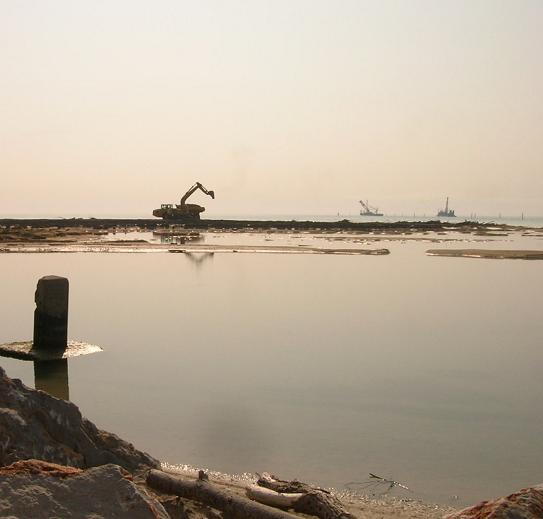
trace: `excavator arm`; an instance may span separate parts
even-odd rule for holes
[[[180,201],[180,206],[184,206],[186,202],[186,201],[195,191],[199,189],[205,194],[211,196],[212,200],[216,196],[214,195],[214,191],[210,190],[207,190],[201,183],[197,182],[183,195],[183,196]]]

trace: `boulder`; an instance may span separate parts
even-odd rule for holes
[[[508,496],[489,501],[484,501],[479,504],[448,515],[443,519],[539,519],[543,517],[543,484],[523,489],[522,489]]]
[[[91,519],[170,519],[168,515],[160,503],[132,481],[130,474],[118,466],[110,464],[85,470],[77,469],[35,460],[27,460],[0,468],[0,517],[47,519],[54,517],[66,519]]]
[[[137,450],[132,445],[113,434],[99,429],[91,422],[83,417],[75,404],[54,397],[44,392],[31,389],[25,386],[20,380],[7,377],[4,370],[0,367],[0,466],[27,459],[37,459],[78,468],[86,468],[109,464],[117,464],[132,473],[161,466],[158,461],[147,454]]]

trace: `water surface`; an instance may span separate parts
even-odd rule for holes
[[[71,279],[69,337],[101,345],[104,353],[69,360],[70,397],[88,418],[168,463],[187,463],[226,472],[265,471],[341,488],[347,481],[365,480],[369,471],[407,483],[414,491],[410,496],[457,505],[499,495],[541,481],[543,419],[540,410],[543,382],[541,375],[543,331],[540,314],[543,301],[542,262],[426,257],[423,252],[436,244],[390,242],[390,256],[358,256],[235,254],[0,254],[0,282],[3,297],[0,343],[32,337],[33,295],[37,278],[51,273]],[[1,358],[8,374],[34,386],[33,364]],[[514,247],[508,236],[486,244],[498,248]],[[532,248],[542,248],[543,241],[533,241]],[[209,241],[230,239],[206,237]],[[458,242],[441,246],[459,247]]]

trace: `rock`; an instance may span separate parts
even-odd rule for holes
[[[211,508],[203,504],[186,499],[181,498],[177,496],[163,496],[159,495],[157,498],[160,502],[170,517],[170,519],[223,519],[223,515],[218,511]]]
[[[523,489],[508,496],[489,501],[484,501],[479,504],[448,515],[443,519],[538,519],[543,517],[543,484]]]
[[[158,461],[147,454],[136,450],[132,445],[113,434],[99,429],[91,422],[83,417],[75,404],[54,397],[44,392],[28,388],[20,380],[8,378],[4,370],[0,367],[0,466],[27,459],[37,459],[79,468],[88,468],[112,463],[120,466],[130,472],[135,472],[161,466]]]
[[[160,503],[143,489],[131,481],[131,476],[117,465],[106,465],[85,470],[71,468],[36,460],[28,460],[15,463],[7,467],[0,468],[0,517],[43,519],[58,517],[65,519],[78,518],[107,519],[111,518],[142,519],[170,519],[168,515]]]

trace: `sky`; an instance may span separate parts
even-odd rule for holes
[[[449,195],[457,214],[543,215],[543,1],[531,0],[0,0],[0,216],[147,216],[162,203],[175,203],[196,180],[216,193],[215,201],[198,192],[189,201],[206,206],[205,216],[267,214],[357,214],[361,198],[388,214],[433,214]]]

